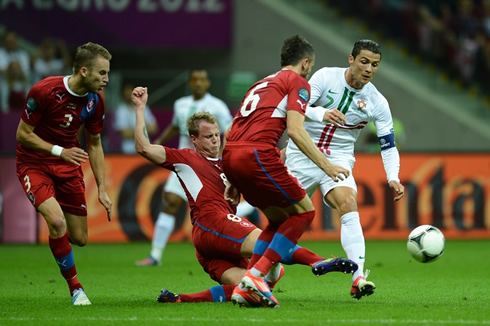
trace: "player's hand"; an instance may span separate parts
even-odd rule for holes
[[[327,175],[333,179],[333,181],[337,182],[343,180],[344,180],[350,175],[350,171],[347,169],[343,167],[336,165],[332,165],[325,171]]]
[[[148,94],[147,87],[135,87],[133,91],[131,97],[138,110],[138,107],[142,107],[144,108],[147,102],[148,98]]]
[[[226,183],[226,187],[224,193],[224,199],[232,204],[236,206],[237,205],[239,204],[241,199],[241,195],[237,188],[235,188],[232,184],[227,181]]]
[[[99,202],[103,205],[107,212],[108,221],[110,222],[111,220],[111,214],[112,202],[107,193],[108,192],[103,191],[99,191],[99,195],[98,196]]]
[[[66,162],[67,162],[75,164],[79,166],[82,165],[79,163],[85,163],[86,161],[89,157],[88,153],[86,152],[82,149],[78,147],[74,147],[70,148],[63,148],[62,153],[61,151],[60,157]]]
[[[390,189],[391,188],[395,193],[394,201],[397,201],[404,197],[404,186],[400,183],[396,181],[393,180],[389,182]]]
[[[280,157],[283,163],[284,162],[285,162],[287,157],[286,154],[287,147],[286,149],[286,147],[280,150]]]
[[[335,124],[337,126],[342,126],[348,121],[343,113],[336,109],[330,109],[332,110],[327,110],[324,116],[324,121],[327,122]]]

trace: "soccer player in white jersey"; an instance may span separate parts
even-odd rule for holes
[[[221,134],[227,129],[232,120],[232,117],[229,109],[223,101],[207,92],[211,84],[206,69],[196,68],[190,70],[188,85],[193,95],[185,96],[175,101],[174,106],[174,115],[171,123],[162,133],[154,143],[163,144],[179,135],[179,143],[178,148],[193,148],[188,132],[186,124],[188,117],[197,112],[204,111],[208,112],[217,118]],[[165,184],[163,196],[163,207],[156,222],[152,242],[152,247],[150,256],[142,260],[135,263],[138,266],[151,266],[160,265],[162,255],[168,240],[174,228],[175,222],[175,217],[184,201],[187,202],[187,197],[175,174],[171,173]]]
[[[365,259],[365,243],[357,203],[357,187],[352,172],[355,160],[354,153],[354,145],[362,129],[372,120],[377,130],[383,163],[389,185],[395,193],[394,201],[400,200],[404,194],[404,188],[398,177],[400,165],[399,153],[395,145],[393,122],[388,102],[371,82],[376,73],[381,60],[380,46],[372,40],[360,40],[355,43],[349,59],[350,66],[346,68],[325,67],[313,74],[309,82],[311,86],[311,96],[304,126],[316,145],[333,164],[349,169],[351,173],[346,179],[336,182],[322,171],[300,151],[294,142],[290,140],[286,152],[286,164],[292,174],[296,176],[311,196],[317,188],[320,188],[326,204],[338,212],[341,220],[341,244],[349,259],[356,262],[360,268],[353,274],[353,283],[351,289],[351,297],[358,299],[374,292],[375,284],[366,280],[369,270],[364,271]]]

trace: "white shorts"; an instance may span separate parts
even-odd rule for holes
[[[289,155],[286,160],[286,164],[291,174],[295,176],[303,186],[310,197],[313,196],[314,192],[319,188],[322,194],[323,200],[326,205],[330,207],[325,201],[325,195],[334,188],[342,186],[352,188],[357,194],[357,186],[354,178],[352,174],[352,170],[354,163],[354,159],[333,160],[335,159],[329,159],[333,164],[341,166],[349,170],[350,173],[348,178],[336,182],[323,171],[312,161],[304,155]]]
[[[186,203],[187,201],[187,197],[183,188],[175,172],[171,172],[165,184],[164,188],[164,192],[173,193],[181,197]]]

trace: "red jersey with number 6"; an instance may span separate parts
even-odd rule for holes
[[[105,107],[103,98],[100,94],[90,93],[81,96],[73,92],[68,86],[68,80],[70,76],[56,76],[46,78],[35,84],[29,91],[21,118],[26,123],[34,127],[34,133],[47,142],[67,148],[80,147],[77,137],[80,127],[84,124],[87,131],[92,134],[101,134],[105,115]],[[31,163],[42,162],[46,164],[55,164],[64,163],[63,159],[55,156],[28,148],[18,143],[17,148],[17,163]]]
[[[298,74],[288,69],[283,69],[278,72],[268,76],[257,82],[249,89],[242,102],[241,106],[234,119],[232,127],[227,136],[227,142],[257,142],[270,144],[276,147],[287,126],[287,122],[286,118],[288,110],[296,110],[304,115],[310,95],[310,86],[305,78]]]

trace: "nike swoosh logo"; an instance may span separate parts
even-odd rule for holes
[[[331,91],[333,90],[328,90],[328,93],[332,94],[336,94],[338,93]]]
[[[359,256],[359,259],[365,259],[365,257],[361,256]]]

